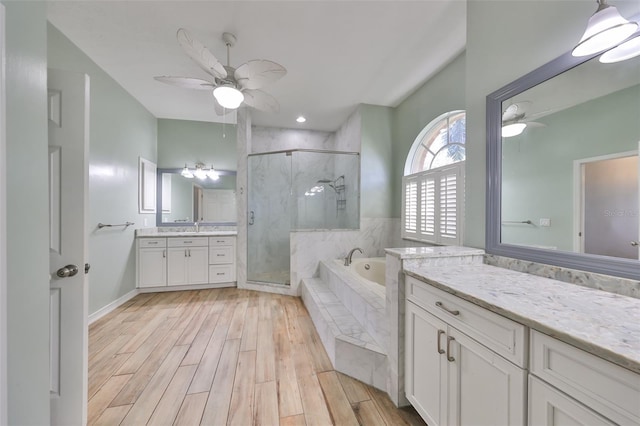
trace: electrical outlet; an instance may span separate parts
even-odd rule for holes
[[[550,227],[551,225],[550,218],[540,218],[539,221],[539,226],[544,227]]]

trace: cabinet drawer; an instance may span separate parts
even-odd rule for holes
[[[236,237],[228,236],[221,236],[219,237],[209,237],[209,246],[225,246],[234,245]]]
[[[210,246],[209,251],[209,264],[225,264],[234,262],[235,254],[235,248],[232,246]]]
[[[412,277],[406,276],[406,298],[434,315],[440,318],[520,367],[526,368],[528,352],[527,343],[527,327],[460,298],[445,292]]]
[[[207,237],[196,237],[192,238],[184,237],[180,237],[176,238],[168,238],[168,247],[180,247],[207,246],[208,244]]]
[[[139,238],[138,241],[138,246],[141,248],[145,248],[150,247],[157,248],[162,247],[162,248],[166,247],[166,238]]]
[[[235,274],[234,265],[209,265],[209,282],[212,283],[230,282],[235,281]]]
[[[531,373],[549,383],[599,413],[619,424],[640,424],[640,375],[546,335],[536,331],[531,332],[531,362],[530,369]]]

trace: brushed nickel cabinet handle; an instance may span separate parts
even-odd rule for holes
[[[451,310],[444,306],[442,302],[439,301],[434,304],[438,307],[455,316],[457,316],[461,313],[460,312],[459,310]]]
[[[450,342],[456,340],[452,337],[448,336],[447,339],[447,349],[446,347],[447,359],[450,363],[451,362],[455,361],[455,358],[449,354],[451,354]]]
[[[445,332],[444,330],[438,330],[437,333],[437,350],[439,354],[444,354],[445,352],[441,347],[441,336],[446,333]]]

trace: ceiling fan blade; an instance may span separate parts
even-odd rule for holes
[[[284,76],[288,72],[285,68],[279,64],[268,60],[252,60],[242,65],[241,65],[235,70],[234,77],[242,89],[258,89],[276,81]]]
[[[547,127],[546,124],[534,121],[526,121],[527,127],[534,128],[540,128]]]
[[[217,59],[202,43],[192,37],[192,36],[186,29],[180,28],[177,32],[176,36],[179,44],[188,56],[204,70],[208,73],[218,78],[223,78],[227,77],[227,73],[222,63],[220,63]]]
[[[531,101],[522,101],[514,103],[507,106],[503,113],[502,117],[503,121],[509,121],[517,119],[521,119],[526,113],[531,105]]]
[[[161,76],[157,76],[153,79],[171,85],[183,88],[199,90],[212,90],[215,86],[214,84],[208,81],[202,79],[185,77]]]
[[[243,90],[242,92],[244,95],[244,103],[249,106],[258,110],[275,113],[279,111],[280,108],[278,103],[274,97],[260,90]]]

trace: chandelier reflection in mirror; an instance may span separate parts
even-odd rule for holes
[[[219,175],[212,165],[208,170],[203,163],[196,163],[195,168],[191,169],[187,167],[187,163],[181,173],[183,177],[191,179],[195,177],[201,180],[204,180],[208,178],[216,182],[219,178]]]

